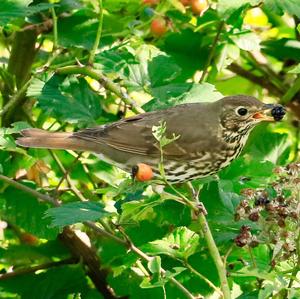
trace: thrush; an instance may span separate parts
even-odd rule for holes
[[[64,149],[95,152],[101,159],[129,172],[139,163],[144,163],[150,166],[155,174],[159,174],[158,166],[161,158],[161,153],[159,143],[154,137],[152,131],[153,126],[157,126],[163,121],[166,125],[166,137],[170,138],[175,134],[178,138],[163,148],[164,168],[167,180],[171,183],[178,183],[208,176],[216,173],[221,169],[229,165],[241,152],[252,129],[258,124],[265,121],[274,121],[281,120],[286,112],[281,105],[265,104],[253,97],[241,95],[225,97],[215,102],[190,103],[179,105],[163,110],[145,113],[124,119],[108,124],[84,129],[74,133],[56,132],[50,132],[38,129],[26,129],[21,132],[23,136],[17,140],[17,144],[26,147],[57,149]]]

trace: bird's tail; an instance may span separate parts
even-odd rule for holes
[[[75,136],[71,133],[63,132],[50,132],[39,129],[31,128],[29,129],[25,129],[21,131],[22,137],[19,137],[16,141],[17,144],[24,147],[42,148],[53,149],[63,149],[83,151],[97,151],[94,143],[89,142],[82,140]]]

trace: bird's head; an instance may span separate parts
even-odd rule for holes
[[[286,112],[284,107],[278,104],[265,104],[261,102],[255,98],[250,96],[240,95],[230,96],[222,98],[219,102],[220,102],[221,125],[225,128],[232,131],[239,132],[244,130],[251,129],[257,124],[261,122],[272,122],[281,120],[284,116]]]

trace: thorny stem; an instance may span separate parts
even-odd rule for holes
[[[145,111],[137,105],[133,99],[131,99],[129,95],[121,89],[121,87],[103,75],[101,72],[97,71],[90,67],[82,66],[77,66],[73,65],[75,66],[68,66],[60,68],[59,68],[55,71],[59,74],[68,74],[66,75],[75,74],[80,74],[86,76],[88,76],[96,80],[105,88],[109,90],[118,96],[125,104],[129,105],[132,111],[136,113],[142,113]]]
[[[18,189],[22,190],[28,193],[41,200],[52,204],[56,206],[59,206],[55,199],[47,195],[41,193],[18,182],[17,182],[10,178],[0,174],[0,180],[2,180]],[[91,221],[87,221],[83,223],[89,227],[97,234],[103,237],[109,238],[123,245],[128,246],[128,241],[118,237],[111,233],[101,228]],[[178,281],[174,278],[170,278],[170,281],[179,289],[185,294],[187,298],[194,299],[196,298]],[[129,249],[136,253],[139,256],[148,262],[152,260],[153,257],[151,257],[146,254],[138,248],[131,242]],[[162,274],[164,274],[167,272],[161,268]]]
[[[201,227],[202,232],[206,241],[210,254],[213,259],[218,272],[219,277],[221,284],[221,289],[223,293],[224,299],[230,299],[231,297],[230,289],[229,287],[225,265],[221,257],[213,237],[206,219],[203,213],[201,211],[198,216],[198,220]]]
[[[102,32],[103,18],[103,9],[102,0],[98,0],[99,4],[99,9],[98,22],[98,26],[95,41],[92,50],[91,50],[88,62],[89,65],[92,65],[95,57],[96,52],[100,43],[101,36]]]
[[[211,256],[214,261],[219,277],[221,285],[221,289],[223,294],[224,299],[230,299],[231,297],[230,289],[227,278],[227,274],[226,270],[225,261],[223,261],[215,242],[207,221],[205,216],[201,207],[196,212],[194,211],[195,216],[196,216],[202,232],[206,241],[209,251]],[[190,185],[187,185],[192,188],[194,188]],[[198,201],[198,197],[197,200],[195,197],[195,201]],[[194,192],[192,193],[196,194],[198,193]]]
[[[214,40],[208,57],[204,68],[200,79],[199,83],[202,83],[204,80],[206,76],[208,71],[208,67],[210,66],[213,56],[214,55],[218,40],[222,31],[224,24],[225,24],[224,21],[221,21],[218,27],[217,32],[217,33]]]

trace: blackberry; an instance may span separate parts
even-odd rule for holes
[[[271,115],[273,116],[274,120],[278,121],[282,120],[284,116],[286,113],[286,111],[284,107],[280,105],[276,105],[271,111]]]

